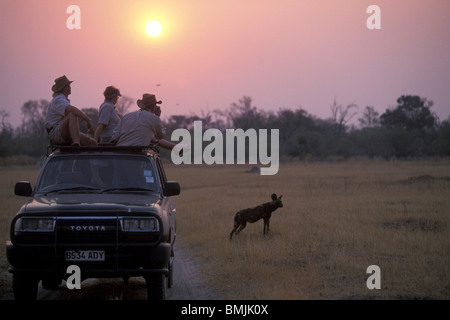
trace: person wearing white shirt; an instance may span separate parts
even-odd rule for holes
[[[144,94],[142,99],[137,100],[137,104],[141,110],[139,110],[129,113],[123,116],[115,130],[112,141],[117,141],[116,146],[149,146],[152,142],[164,148],[171,150],[175,145],[175,144],[163,139],[164,133],[161,120],[159,116],[161,113],[161,109],[156,105],[162,103],[161,101],[157,101],[154,94]]]
[[[58,145],[66,145],[79,146],[81,145],[96,146],[97,142],[86,134],[80,132],[78,119],[80,118],[87,122],[88,134],[94,134],[94,126],[92,120],[81,110],[71,105],[68,97],[71,93],[71,82],[65,75],[55,79],[55,83],[52,87],[53,94],[53,98],[49,105],[46,116],[46,129],[50,139],[51,144]]]
[[[116,104],[120,96],[122,96],[118,88],[112,86],[108,86],[104,92],[105,101],[101,105],[99,108],[99,118],[94,138],[97,141],[103,143],[110,143],[114,132],[115,127],[117,126],[120,120],[120,116],[116,110]]]

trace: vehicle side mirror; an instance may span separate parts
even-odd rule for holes
[[[165,196],[175,196],[180,194],[180,186],[178,182],[170,181],[169,181],[165,184],[164,195]]]
[[[15,184],[15,190],[14,188],[15,195],[28,197],[32,195],[32,189],[31,185],[29,181],[20,181]]]

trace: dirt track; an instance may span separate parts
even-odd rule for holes
[[[38,300],[146,300],[146,286],[144,278],[139,278],[130,278],[129,283],[125,285],[123,279],[88,279],[82,282],[80,291],[75,289],[71,290],[67,289],[64,280],[57,290],[48,290],[39,285],[38,294]],[[166,299],[171,300],[204,300],[219,299],[212,292],[202,279],[201,269],[195,261],[189,257],[187,253],[175,246],[174,275],[174,286],[166,291]],[[5,298],[13,299],[12,294]]]

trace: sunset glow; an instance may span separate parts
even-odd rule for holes
[[[227,108],[245,95],[251,97],[255,106],[261,109],[276,111],[281,108],[295,109],[300,107],[323,119],[330,117],[330,105],[336,99],[340,104],[357,103],[362,111],[368,104],[381,114],[403,94],[416,94],[434,101],[433,111],[444,121],[450,114],[448,107],[450,75],[448,60],[450,53],[449,21],[450,1],[436,0],[411,2],[407,0],[366,2],[358,0],[341,1],[329,0],[275,1],[271,0],[245,1],[174,0],[161,2],[138,0],[127,2],[119,0],[76,1],[78,11],[72,10],[67,2],[48,0],[1,1],[0,8],[0,38],[3,50],[0,62],[2,103],[0,109],[6,109],[10,115],[8,119],[14,126],[21,122],[21,106],[30,99],[50,99],[53,80],[64,74],[73,80],[71,103],[80,108],[98,108],[105,86],[112,85],[119,87],[122,93],[135,101],[145,93],[155,93],[163,102],[162,117]],[[370,4],[378,5],[381,13],[380,29],[368,29],[368,22],[372,22]],[[158,20],[162,26],[160,33],[152,27],[147,32],[146,27],[150,20]]]
[[[159,36],[162,30],[162,26],[161,23],[155,20],[150,20],[146,25],[145,29],[148,35],[152,37],[156,37]]]

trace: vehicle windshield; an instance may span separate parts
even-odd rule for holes
[[[46,165],[39,180],[35,191],[43,193],[60,192],[96,192],[100,193],[129,192],[146,192],[158,190],[156,178],[151,161],[145,157],[129,155],[125,156],[116,155],[112,156],[100,155],[71,155],[52,158]]]

